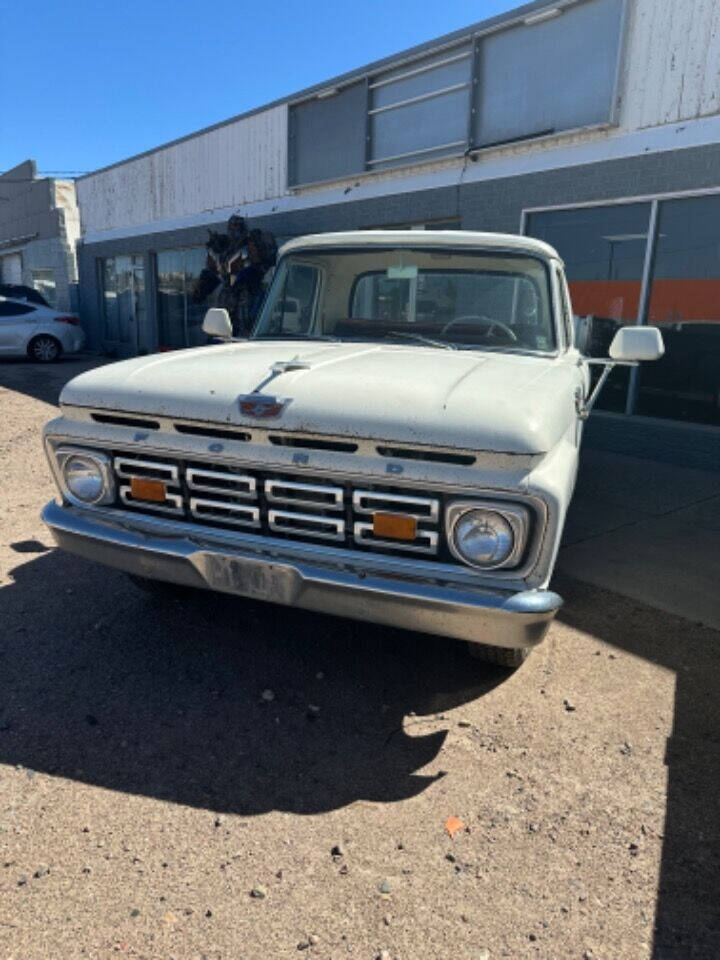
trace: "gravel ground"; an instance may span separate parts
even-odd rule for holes
[[[461,645],[425,636],[209,595],[167,602],[150,599],[120,574],[55,551],[37,512],[54,493],[38,438],[63,381],[89,364],[67,361],[50,369],[10,362],[0,364],[0,924],[0,957],[16,960],[128,957],[227,960],[291,958],[374,960],[537,958],[589,960],[716,960],[720,955],[720,731],[717,633],[573,581],[557,584],[568,602],[545,642],[515,674],[468,661]],[[450,816],[463,822],[452,839],[445,828]]]

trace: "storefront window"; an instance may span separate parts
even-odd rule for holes
[[[158,338],[160,350],[174,349],[202,345],[208,342],[201,326],[206,312],[211,303],[195,304],[192,300],[192,291],[206,261],[207,253],[204,247],[194,247],[160,251],[156,255],[157,280]]]
[[[156,288],[157,292],[158,338],[160,349],[182,348],[188,344],[185,324],[185,297],[184,250],[168,250],[157,253],[157,277]]]
[[[650,203],[630,203],[577,209],[540,212],[529,214],[526,225],[526,233],[549,243],[558,250],[565,263],[574,315],[591,318],[583,327],[587,332],[579,346],[587,356],[607,358],[609,345],[618,327],[637,322],[650,212]],[[597,405],[602,408],[621,412],[625,411],[629,376],[627,368],[616,368],[609,377]]]
[[[720,196],[714,195],[663,201],[659,205],[657,242],[647,322],[661,328],[667,352],[662,360],[642,365],[636,412],[648,415],[704,423],[720,424]]]
[[[138,348],[138,333],[145,316],[145,285],[143,257],[135,255],[124,255],[100,261],[104,333],[106,342],[117,345],[131,353],[136,353]]]

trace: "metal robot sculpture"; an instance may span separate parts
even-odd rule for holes
[[[201,304],[220,287],[216,304],[227,309],[233,325],[233,334],[241,336],[249,334],[262,304],[266,287],[266,278],[276,263],[277,245],[272,234],[258,229],[248,229],[245,219],[238,215],[232,215],[228,221],[226,234],[210,230],[206,248],[208,252],[206,266],[199,276],[191,297],[194,303]]]

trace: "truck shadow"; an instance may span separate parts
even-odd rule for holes
[[[215,810],[251,815],[277,809],[306,815],[337,808],[359,800],[394,802],[418,794],[443,774],[432,766],[447,734],[433,719],[438,712],[484,695],[508,677],[507,671],[471,662],[461,644],[303,612],[200,593],[188,603],[150,599],[121,574],[51,550],[36,540],[12,545],[20,562],[11,573],[11,583],[0,590],[0,761],[113,789]]]
[[[668,774],[666,812],[657,900],[652,960],[716,960],[720,955],[720,669],[720,637],[717,632],[670,615],[663,616],[631,600],[573,581],[565,581],[557,587],[567,600],[560,617],[567,624],[630,653],[675,672],[676,683],[673,725],[664,758]]]

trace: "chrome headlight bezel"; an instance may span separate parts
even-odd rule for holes
[[[452,555],[463,564],[479,571],[486,572],[498,570],[507,570],[517,567],[523,558],[528,541],[531,517],[530,510],[522,504],[488,499],[456,501],[448,505],[446,511],[445,526],[448,546]],[[455,531],[458,523],[466,514],[478,510],[482,510],[498,514],[510,527],[513,537],[513,546],[510,552],[503,560],[496,563],[486,564],[475,562],[465,556],[458,548],[455,541]]]
[[[56,475],[63,497],[76,506],[84,507],[103,506],[115,501],[115,482],[112,467],[112,460],[108,455],[100,451],[79,447],[59,447],[53,451],[56,467]],[[84,499],[76,495],[69,486],[66,474],[66,466],[75,458],[91,462],[97,468],[101,481],[101,489],[99,495],[89,500]]]

